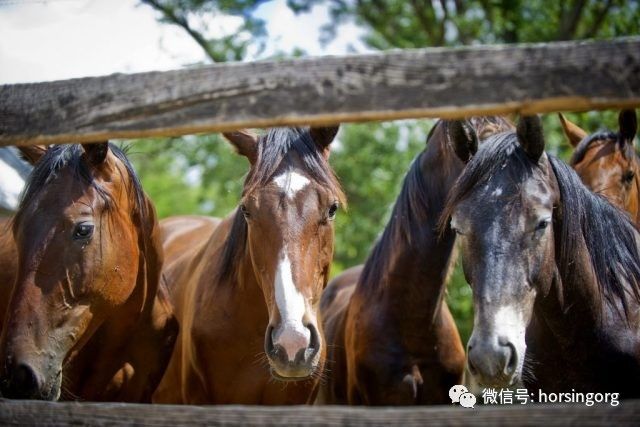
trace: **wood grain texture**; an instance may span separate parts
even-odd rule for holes
[[[410,50],[363,55],[288,60],[284,61],[222,64],[192,69],[77,79],[44,83],[0,86],[0,145],[94,141],[110,138],[126,138],[222,131],[248,127],[264,127],[280,125],[301,125],[427,117],[460,117],[477,114],[536,113],[556,111],[633,107],[640,106],[640,37],[597,42],[568,42],[545,44]]]
[[[278,407],[238,406],[192,406],[101,403],[59,403],[32,401],[0,401],[0,425],[6,426],[21,425],[132,425],[151,426],[168,425],[172,426],[201,425],[255,425],[259,426],[274,425],[329,425],[368,426],[459,425],[484,424],[493,426],[506,425],[530,425],[534,426],[577,425],[581,426],[594,425],[640,425],[640,401],[623,401],[616,407],[601,405],[589,407],[582,405],[548,405],[478,406],[474,409],[444,406],[404,408],[376,408],[325,406],[308,407],[300,406]]]

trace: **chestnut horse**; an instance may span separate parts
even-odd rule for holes
[[[635,110],[622,110],[618,116],[619,128],[617,133],[606,131],[593,134],[589,136],[585,131],[569,121],[560,114],[560,118],[564,132],[571,144],[576,148],[570,162],[584,183],[593,191],[606,197],[615,205],[627,211],[636,225],[640,227],[640,159],[634,150],[634,139],[637,129],[637,120]]]
[[[340,203],[344,203],[344,196],[328,163],[329,149],[338,127],[305,129],[293,128],[270,129],[265,136],[259,137],[243,132],[224,134],[242,156],[247,157],[251,165],[244,187],[240,206],[218,225],[201,219],[179,220],[181,229],[192,235],[191,239],[183,238],[167,224],[166,253],[176,254],[177,260],[168,259],[164,273],[174,285],[170,291],[182,331],[166,373],[154,397],[154,402],[175,403],[301,404],[312,400],[316,382],[322,371],[326,348],[317,318],[317,309],[321,293],[327,282],[333,251],[333,221]]]
[[[321,386],[318,403],[383,405],[451,403],[448,393],[450,386],[461,383],[465,360],[464,350],[456,327],[444,298],[448,272],[452,263],[455,235],[450,232],[439,238],[436,226],[448,192],[464,166],[453,151],[448,137],[450,122],[440,120],[429,134],[427,147],[414,161],[405,179],[388,224],[364,265],[347,270],[332,280],[322,297],[321,311],[328,347],[327,365],[328,379]],[[512,126],[502,118],[471,118],[462,125],[486,136]]]
[[[541,122],[538,117],[524,117],[519,121],[516,132],[508,132],[490,137],[472,157],[451,192],[443,213],[442,227],[445,232],[456,231],[459,240],[465,275],[472,287],[475,318],[473,332],[468,344],[468,368],[477,383],[486,387],[509,387],[522,383],[531,390],[539,389],[545,392],[613,392],[626,397],[639,396],[640,365],[640,234],[627,215],[602,197],[589,191],[572,168],[546,152]],[[457,132],[458,153],[474,146],[463,132]]]
[[[162,256],[154,207],[144,193],[134,172],[124,153],[118,147],[105,143],[55,146],[43,153],[30,177],[18,210],[12,224],[14,243],[7,240],[3,243],[14,244],[17,259],[6,267],[13,271],[14,283],[0,343],[0,386],[3,397],[54,400],[60,399],[105,400],[148,402],[166,367],[177,335],[178,327],[163,287],[159,286]]]

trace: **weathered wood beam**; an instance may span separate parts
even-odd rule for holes
[[[105,403],[60,403],[29,401],[0,401],[0,425],[6,426],[17,425],[146,425],[150,426],[233,425],[245,426],[250,425],[343,425],[347,426],[434,425],[542,425],[546,426],[565,425],[640,425],[640,401],[623,401],[616,407],[605,404],[588,407],[583,404],[563,405],[549,405],[477,406],[473,409],[449,406],[390,408],[374,408],[335,406],[319,406],[313,407],[205,406],[152,405]]]
[[[193,69],[76,79],[46,83],[8,85],[0,86],[0,145],[104,140],[108,138],[125,138],[174,135],[231,130],[240,128],[333,123],[427,117],[458,117],[480,114],[533,113],[557,111],[634,107],[640,106],[640,37],[594,42],[569,42],[545,44],[410,50],[340,57],[326,57],[268,62],[222,64]]]

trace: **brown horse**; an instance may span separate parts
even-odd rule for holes
[[[584,183],[593,191],[606,197],[615,205],[628,212],[636,225],[640,225],[640,159],[637,155],[634,148],[634,139],[637,129],[637,120],[635,110],[622,110],[618,117],[619,129],[617,133],[605,131],[596,133],[589,136],[585,131],[569,121],[560,114],[560,118],[565,135],[571,144],[576,148],[570,162]]]
[[[318,403],[380,405],[450,403],[448,392],[451,385],[460,384],[466,356],[458,332],[444,298],[447,275],[453,260],[454,233],[447,233],[439,239],[436,226],[448,192],[464,166],[453,151],[448,137],[450,122],[440,120],[431,131],[426,149],[415,159],[407,175],[388,224],[364,265],[347,270],[332,281],[322,297],[321,310],[328,347],[328,379],[321,387]],[[508,129],[512,126],[502,118],[472,118],[462,125],[484,136]]]
[[[55,146],[47,150],[37,162],[12,225],[17,259],[5,267],[13,273],[14,283],[0,343],[0,385],[4,397],[55,400],[61,398],[91,400],[148,401],[166,368],[177,334],[177,323],[159,280],[162,263],[162,253],[154,207],[145,195],[131,166],[123,152],[116,147],[105,142],[96,144]]]
[[[491,387],[508,387],[523,383],[532,391],[539,389],[545,392],[612,392],[626,397],[639,396],[640,363],[640,234],[627,215],[604,198],[589,191],[573,169],[553,156],[546,154],[541,122],[538,117],[525,117],[518,122],[517,131],[493,136],[483,144],[469,162],[451,192],[443,213],[442,230],[455,230],[458,236],[466,279],[472,286],[474,306],[474,329],[468,345],[469,370],[478,384]],[[462,131],[455,143],[463,152],[473,145]]]
[[[170,290],[182,331],[166,374],[153,398],[155,402],[190,403],[301,404],[311,400],[316,381],[322,371],[325,352],[323,336],[317,320],[317,308],[321,293],[326,284],[333,253],[333,220],[340,203],[344,203],[344,196],[328,163],[329,148],[338,128],[296,128],[271,129],[265,136],[257,137],[243,131],[224,135],[250,162],[251,168],[245,183],[240,207],[218,225],[201,219],[178,219],[180,229],[191,235],[191,239],[184,238],[167,223],[166,254],[175,253],[178,259],[169,259],[163,273],[175,284]]]

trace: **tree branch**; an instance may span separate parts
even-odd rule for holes
[[[187,21],[186,17],[177,15],[174,10],[157,0],[141,0],[142,3],[150,6],[156,10],[161,12],[165,18],[171,23],[184,29],[204,51],[208,58],[213,62],[217,62],[215,53],[206,39],[201,33],[191,27]]]
[[[582,15],[582,13],[586,4],[586,0],[576,0],[567,14],[562,13],[561,9],[561,22],[560,22],[557,40],[570,40],[574,38],[577,27]]]
[[[432,42],[436,42],[437,36],[433,31],[433,26],[428,17],[423,3],[418,0],[411,0],[411,5],[422,28],[426,33],[428,37]],[[441,44],[434,44],[435,46],[439,46]]]
[[[588,30],[584,34],[584,38],[591,38],[595,37],[607,16],[609,10],[613,3],[613,0],[606,0],[606,1],[601,10],[596,11],[595,14],[596,18]]]

